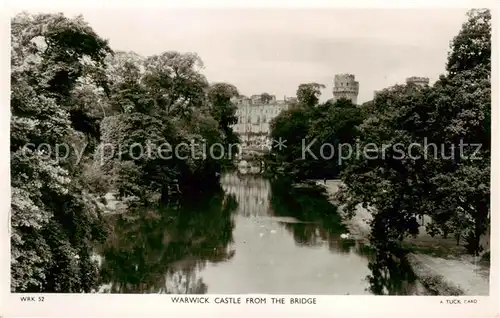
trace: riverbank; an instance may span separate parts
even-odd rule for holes
[[[433,295],[468,295],[481,296],[489,294],[489,264],[482,263],[478,258],[466,255],[463,246],[457,246],[452,238],[445,239],[438,237],[432,237],[426,232],[425,225],[430,221],[425,218],[421,221],[420,234],[404,241],[404,247],[411,251],[408,257],[409,262],[420,281]],[[359,205],[356,209],[355,215],[349,219],[339,205],[339,212],[345,224],[354,238],[366,244],[369,240],[371,213]],[[318,186],[324,187],[331,203],[337,205],[336,195],[341,184],[341,180],[327,180],[326,184],[322,181],[315,181]]]

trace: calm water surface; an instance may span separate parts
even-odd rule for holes
[[[124,293],[161,293],[198,294],[202,293],[233,294],[237,293],[362,295],[367,294],[416,294],[418,289],[412,279],[400,274],[396,275],[380,265],[366,247],[357,242],[341,239],[340,234],[347,232],[334,208],[319,191],[308,189],[296,189],[279,181],[271,182],[259,176],[245,176],[234,174],[227,174],[222,177],[222,189],[208,198],[157,209],[136,209],[122,215],[109,216],[112,231],[105,245],[98,248],[102,284],[99,292]]]

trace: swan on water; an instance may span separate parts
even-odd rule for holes
[[[340,238],[345,239],[349,239],[350,238],[350,234],[348,233],[343,233],[345,234],[341,234],[340,237]]]

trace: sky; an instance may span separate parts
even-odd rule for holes
[[[282,100],[284,96],[294,96],[298,85],[302,83],[317,82],[326,86],[322,93],[322,102],[332,97],[333,80],[335,73],[353,73],[359,83],[358,102],[362,103],[372,99],[374,91],[405,81],[408,76],[425,76],[435,81],[444,71],[450,41],[458,33],[465,18],[466,9],[451,8],[405,9],[337,9],[333,8],[313,9],[209,9],[169,8],[165,9],[79,9],[58,10],[70,16],[81,14],[100,36],[108,40],[113,50],[132,51],[145,56],[157,54],[165,51],[196,52],[204,62],[203,72],[210,82],[226,82],[235,85],[240,93],[247,96],[267,92]]]

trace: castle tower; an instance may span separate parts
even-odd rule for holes
[[[425,77],[418,77],[414,76],[406,79],[406,83],[409,84],[413,84],[421,86],[424,86],[429,85],[429,78]]]
[[[345,99],[349,99],[353,104],[357,104],[357,98],[359,91],[359,82],[355,81],[355,76],[351,74],[337,74],[334,78],[334,84],[333,93],[334,101],[344,98]]]

